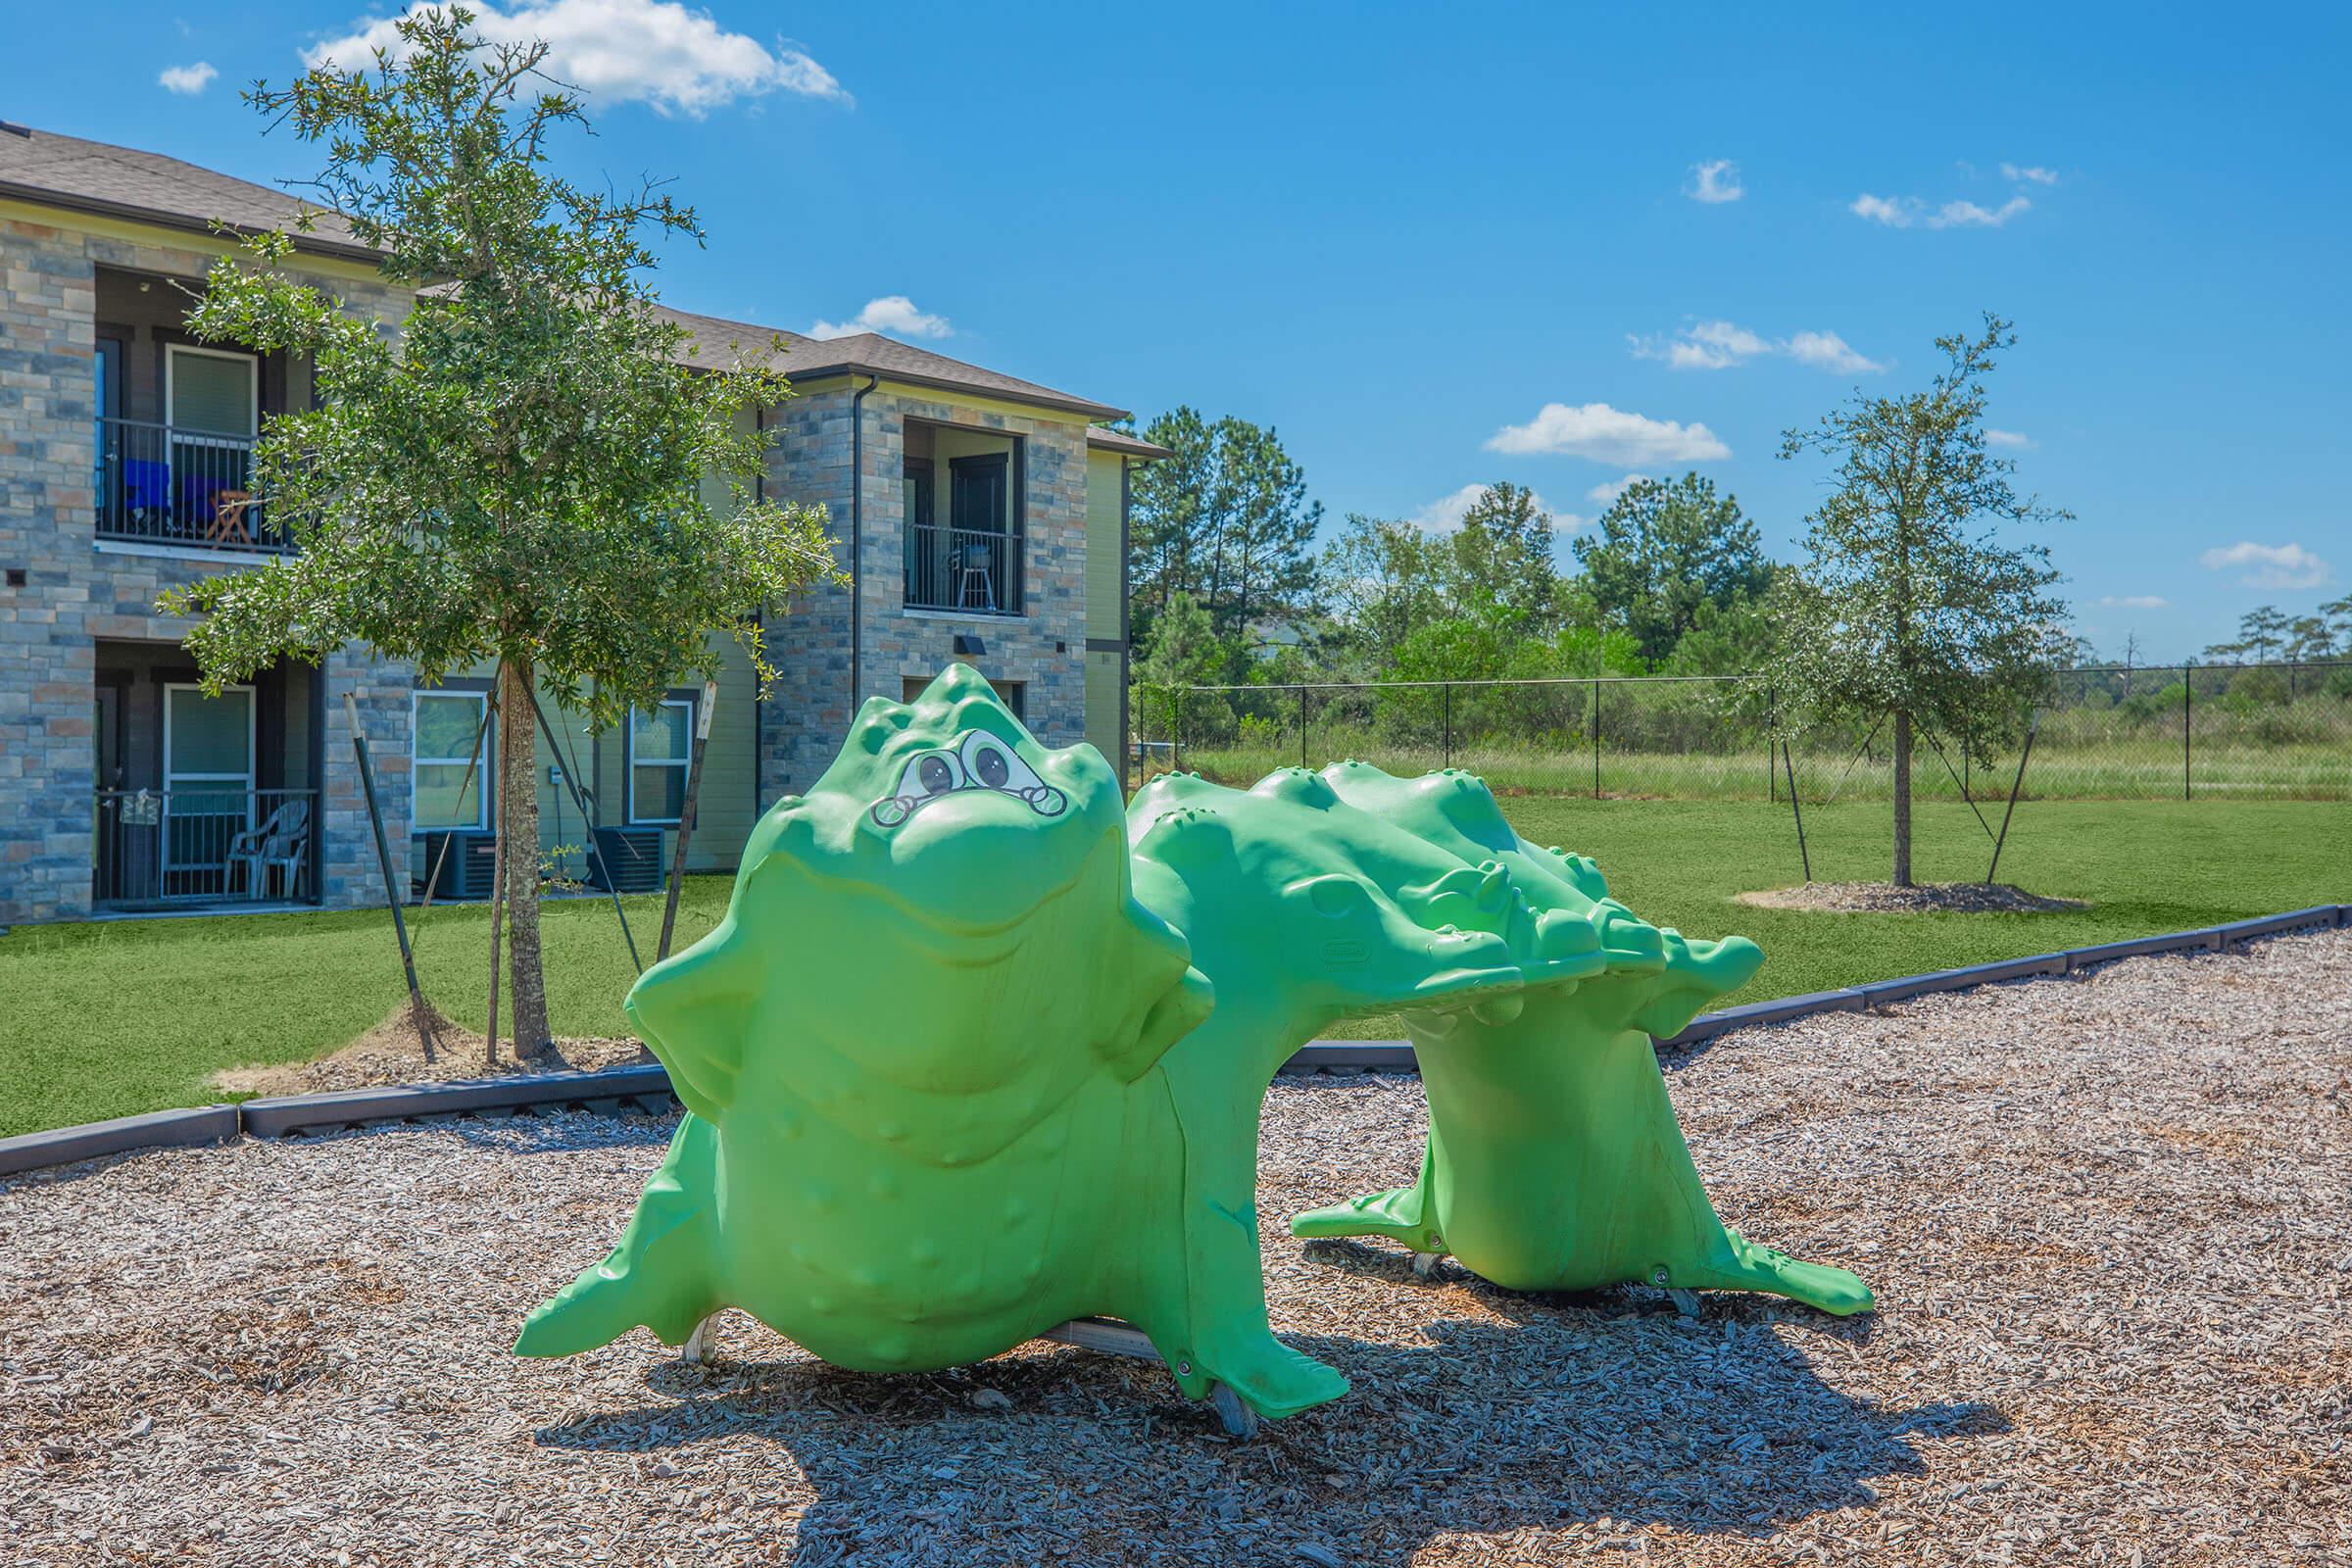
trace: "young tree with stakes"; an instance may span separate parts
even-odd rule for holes
[[[1949,364],[1926,390],[1897,396],[1856,395],[1814,426],[1785,432],[1781,458],[1816,451],[1836,461],[1835,488],[1809,520],[1806,560],[1780,586],[1778,649],[1769,668],[1782,713],[1892,722],[1894,885],[1913,885],[1911,771],[1919,730],[1948,750],[1957,742],[1984,757],[2013,738],[2023,711],[2045,695],[2067,611],[2047,590],[2059,579],[2042,546],[2002,540],[2003,523],[2066,520],[2070,514],[2014,492],[2011,462],[1989,455],[1983,424],[1985,377],[2016,340],[2009,322],[1988,313],[1979,333],[1936,339]]]
[[[763,685],[772,675],[752,612],[836,573],[822,509],[760,500],[753,489],[763,441],[745,415],[790,395],[766,365],[689,366],[686,331],[655,309],[651,240],[702,237],[693,213],[648,185],[626,198],[581,190],[547,168],[550,133],[585,122],[576,96],[542,75],[545,43],[484,45],[464,8],[411,10],[366,71],[323,63],[281,91],[258,82],[246,100],[327,152],[315,199],[381,256],[380,275],[416,296],[399,333],[381,331],[285,270],[289,234],[257,235],[212,269],[188,326],[198,338],[309,359],[316,406],[270,418],[254,455],[258,490],[300,552],[164,596],[167,612],[205,615],[187,641],[214,690],[285,656],[316,662],[347,641],[412,665],[425,685],[489,661],[500,669],[498,812],[510,920],[513,1026],[518,1055],[542,1051],[550,1040],[538,931],[539,863],[533,688],[610,727],[716,661],[710,634],[724,629],[746,648]],[[729,483],[732,504],[708,505],[701,484],[713,471]]]

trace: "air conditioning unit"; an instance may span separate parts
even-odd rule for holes
[[[420,894],[441,902],[488,900],[493,894],[496,863],[495,834],[478,830],[428,830],[416,835],[423,850],[423,869],[415,882]]]
[[[589,858],[588,872],[590,883],[601,891],[643,892],[659,890],[663,884],[663,854],[665,830],[660,827],[599,827],[594,830],[596,853]]]

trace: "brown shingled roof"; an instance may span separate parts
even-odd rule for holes
[[[131,220],[203,232],[218,219],[241,230],[258,231],[287,226],[306,209],[318,216],[316,229],[294,236],[297,249],[371,262],[377,253],[360,243],[338,220],[285,192],[225,175],[164,155],[18,126],[0,128],[0,196],[84,213]]]
[[[1146,440],[1130,431],[1097,425],[1089,428],[1087,439],[1090,447],[1126,456],[1155,459],[1172,456],[1170,449]]]
[[[732,363],[737,346],[751,354],[772,338],[781,340],[785,350],[767,361],[772,368],[798,380],[812,380],[828,373],[872,374],[903,382],[965,392],[1064,411],[1099,419],[1125,417],[1126,411],[994,371],[869,332],[821,340],[791,331],[693,314],[664,307],[662,312],[687,327],[699,352],[690,363],[714,367]]]
[[[298,249],[372,262],[378,254],[358,242],[341,220],[282,191],[242,180],[162,155],[18,126],[0,127],[0,197],[203,232],[218,219],[243,230],[267,230],[289,224],[306,208],[317,216],[317,228],[294,239]],[[697,365],[730,364],[733,344],[756,350],[772,338],[783,340],[786,352],[773,358],[773,368],[806,381],[830,373],[870,373],[905,382],[1040,406],[1098,419],[1124,418],[1125,411],[870,333],[821,340],[793,332],[663,308],[693,334]]]

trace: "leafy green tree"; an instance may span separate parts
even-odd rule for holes
[[[1350,514],[1341,534],[1323,552],[1319,574],[1320,594],[1341,627],[1378,671],[1392,671],[1403,640],[1435,619],[1467,618],[1491,622],[1497,645],[1520,639],[1547,640],[1559,624],[1564,592],[1554,561],[1554,523],[1527,489],[1505,482],[1486,487],[1455,528],[1437,534],[1413,522]]]
[[[1221,638],[1239,644],[1253,619],[1298,613],[1312,608],[1316,581],[1313,540],[1323,518],[1320,505],[1306,500],[1303,470],[1287,453],[1274,430],[1229,416],[1211,424],[1187,405],[1157,416],[1143,432],[1146,438],[1169,449],[1171,456],[1141,470],[1132,499],[1132,576],[1139,634],[1149,633],[1151,618],[1181,593],[1192,595],[1207,611]]]
[[[2335,630],[2323,613],[2293,617],[2285,629],[2284,657],[2290,661],[2305,662],[2328,659],[2335,651]]]
[[[2318,612],[2327,630],[2328,644],[2325,654],[2329,658],[2352,652],[2352,593],[2320,605]]]
[[[1411,522],[1349,514],[1342,532],[1322,553],[1319,575],[1322,595],[1339,624],[1378,670],[1391,668],[1402,641],[1421,626],[1450,612],[1446,562],[1440,555],[1441,542]]]
[[[1949,364],[1925,391],[1880,397],[1858,393],[1812,427],[1785,432],[1782,458],[1817,452],[1835,461],[1836,487],[1809,520],[1806,561],[1784,578],[1777,652],[1770,669],[1786,716],[1793,710],[1827,718],[1893,719],[1893,883],[1912,885],[1910,768],[1917,726],[1984,757],[2013,735],[2022,709],[2048,692],[2053,647],[2067,608],[2046,592],[2058,579],[2042,546],[2005,542],[2001,524],[2065,519],[2068,514],[2016,495],[2012,463],[1991,456],[1984,438],[1985,377],[2016,339],[2009,322],[1987,313],[1981,333],[1938,338]]]
[[[1739,596],[1726,606],[1709,601],[1700,602],[1690,626],[1683,633],[1668,656],[1653,666],[1656,673],[1686,675],[1744,675],[1766,666],[1773,655],[1777,630],[1769,606],[1770,592],[1762,596]]]
[[[1203,518],[1211,505],[1211,486],[1217,477],[1216,445],[1211,427],[1197,410],[1181,405],[1154,419],[1144,434],[1169,452],[1167,457],[1136,469],[1130,500],[1131,628],[1139,646],[1148,641],[1154,616],[1168,609],[1177,593],[1194,593],[1201,575],[1196,563],[1206,529]]]
[[[1540,508],[1532,491],[1506,481],[1490,484],[1466,511],[1459,526],[1442,540],[1448,556],[1447,592],[1455,612],[1495,616],[1520,635],[1546,638],[1558,623],[1558,574],[1555,563],[1555,533],[1552,515]]]
[[[1760,596],[1769,585],[1771,569],[1763,555],[1760,534],[1731,496],[1718,497],[1711,480],[1691,471],[1676,481],[1639,480],[1617,495],[1592,531],[1573,543],[1591,595],[1604,612],[1623,621],[1652,664],[1665,661],[1697,620],[1703,604],[1723,610],[1743,596]]]
[[[1232,647],[1218,636],[1207,610],[1189,593],[1178,591],[1155,620],[1132,675],[1131,709],[1162,737],[1177,736],[1181,727],[1187,740],[1221,733],[1232,721],[1230,705],[1218,694],[1186,694],[1189,687],[1225,683],[1235,656]]]
[[[745,645],[763,682],[775,675],[747,613],[833,573],[822,510],[760,501],[752,489],[762,447],[747,414],[789,393],[766,369],[682,366],[687,334],[654,308],[649,239],[701,236],[692,212],[648,187],[626,197],[579,189],[546,167],[548,137],[583,118],[574,96],[543,85],[544,43],[484,46],[456,6],[407,12],[368,71],[320,66],[279,91],[258,83],[247,101],[326,151],[315,196],[381,256],[383,279],[417,293],[397,341],[283,270],[289,235],[260,235],[213,268],[189,327],[199,337],[311,360],[317,406],[270,419],[254,458],[273,524],[291,528],[300,553],[164,596],[168,612],[206,614],[187,641],[214,689],[286,656],[315,662],[348,641],[410,664],[425,684],[493,659],[501,668],[501,821],[512,921],[513,1026],[518,1054],[543,1050],[549,1038],[538,931],[539,856],[531,694],[536,684],[604,727],[715,662],[709,636],[723,628]],[[732,505],[708,505],[701,484],[712,470],[729,480]]]
[[[2274,606],[2264,605],[2242,614],[2236,641],[2207,645],[2204,651],[2206,658],[2237,661],[2269,662],[2291,636],[2291,621]]]

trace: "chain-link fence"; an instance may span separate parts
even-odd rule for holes
[[[1480,774],[1499,793],[1701,799],[1786,799],[1792,782],[1801,800],[1888,799],[1893,785],[1889,723],[1800,727],[1780,751],[1777,696],[1763,679],[1741,676],[1604,678],[1138,688],[1131,708],[1130,785],[1175,767],[1243,786],[1279,767],[1359,758],[1399,775],[1457,765]],[[2352,662],[2081,667],[2060,672],[2051,698],[2023,728],[2033,739],[1992,757],[1922,730],[1912,759],[1913,795],[1923,799],[2061,799],[2352,800]]]

